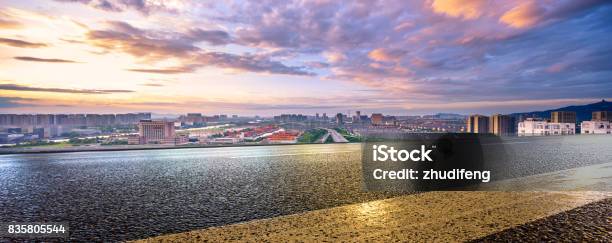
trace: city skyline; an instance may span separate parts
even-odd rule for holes
[[[2,0],[0,8],[0,113],[118,113],[148,111],[159,114],[181,114],[189,112],[269,116],[286,113],[309,114],[326,112],[330,117],[338,112],[357,111],[398,115],[419,115],[446,112],[462,114],[482,113],[487,114],[542,110],[573,104],[588,104],[608,97],[612,92],[612,46],[607,41],[612,38],[612,28],[609,24],[612,6],[605,1],[468,1],[377,1],[366,3],[339,4],[333,1],[265,1],[260,3],[236,1],[222,4],[181,1],[64,0],[43,2]]]

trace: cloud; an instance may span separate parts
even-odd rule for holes
[[[227,41],[221,32],[197,30],[191,30],[187,33],[175,32],[163,32],[149,31],[135,27],[125,22],[112,21],[107,23],[110,29],[102,30],[92,30],[87,34],[88,42],[93,45],[109,51],[120,51],[148,61],[154,62],[171,58],[176,58],[185,63],[183,67],[168,69],[128,69],[129,71],[168,74],[174,74],[194,71],[197,67],[214,66],[245,71],[278,74],[301,75],[314,75],[301,66],[288,66],[278,61],[270,60],[267,56],[246,54],[242,55],[219,52],[213,52],[205,51],[195,45],[199,41],[208,41],[217,45]]]
[[[41,43],[28,42],[26,41],[14,39],[4,38],[0,38],[0,44],[3,44],[15,47],[26,48],[37,48],[49,46],[47,44]]]
[[[323,54],[326,59],[331,63],[338,63],[343,61],[347,58],[346,57],[343,53],[339,52],[324,52]]]
[[[5,29],[17,28],[21,28],[22,26],[22,24],[16,21],[8,20],[0,18],[0,28]]]
[[[60,59],[50,58],[52,59],[46,58],[41,58],[22,56],[16,56],[18,57],[14,57],[14,59],[23,61],[40,62],[59,63],[77,63],[76,61],[64,59]]]
[[[76,89],[54,88],[47,88],[27,86],[16,84],[0,84],[0,90],[23,91],[43,92],[64,93],[87,94],[101,94],[124,93],[130,93],[135,91],[130,90],[126,90],[104,89]]]
[[[114,21],[109,21],[107,24],[109,28],[105,30],[90,30],[87,34],[88,43],[106,50],[120,51],[138,57],[146,59],[155,60],[171,57],[184,57],[200,49],[195,46],[193,41],[183,38],[178,34],[168,35],[167,33],[147,32],[124,22]]]
[[[147,1],[139,2],[82,0],[83,4],[108,11],[139,11],[150,15],[146,16],[128,14],[130,22],[110,21],[101,26],[92,24],[83,38],[83,43],[97,47],[101,53],[123,53],[136,58],[135,66],[129,66],[129,71],[145,73],[178,75],[211,67],[258,73],[299,75],[316,77],[307,79],[323,83],[322,89],[330,90],[328,84],[357,89],[380,88],[383,97],[366,97],[395,103],[450,103],[515,100],[583,98],[600,96],[611,92],[612,48],[608,43],[612,36],[612,2],[600,0],[514,1],[390,0],[341,2],[335,1],[248,1],[208,2],[206,8],[188,10],[178,14],[179,18],[170,18],[165,14],[158,14],[152,3],[165,1]],[[291,100],[278,104],[308,104]]]
[[[187,34],[188,38],[190,38],[196,41],[204,41],[209,43],[213,45],[224,45],[229,44],[231,40],[230,36],[227,32],[219,30],[209,30],[195,29],[191,29]]]
[[[187,102],[138,102],[122,103],[122,105],[135,106],[165,106],[170,108],[177,107],[186,107],[188,108],[196,106],[200,109],[209,109],[218,111],[220,109],[245,110],[255,110],[259,111],[270,110],[282,110],[287,111],[294,110],[315,110],[330,109],[345,108],[348,106],[340,105],[316,105],[305,103],[295,100],[290,104],[274,104],[254,102],[243,103],[243,102],[213,101],[200,101],[194,100]]]
[[[456,17],[466,19],[475,19],[481,16],[487,3],[485,0],[434,0],[431,4],[433,11],[437,13],[444,14],[451,17]]]
[[[534,25],[540,21],[545,10],[539,6],[535,1],[528,1],[512,9],[505,13],[500,17],[500,21],[512,27],[517,28],[521,28],[530,27]]]
[[[315,68],[320,69],[329,68],[331,65],[329,63],[321,62],[307,62],[306,65],[311,68]]]
[[[395,62],[399,61],[406,52],[405,51],[397,50],[390,50],[382,48],[378,48],[369,52],[368,55],[369,58],[375,61],[386,62]]]
[[[54,0],[58,2],[78,3],[87,5],[94,8],[106,11],[113,12],[121,12],[129,10],[133,10],[141,13],[147,15],[154,11],[173,12],[177,10],[179,6],[173,5],[171,4],[180,2],[178,1],[157,1],[135,0]]]
[[[178,67],[178,68],[158,69],[139,69],[135,68],[131,69],[126,69],[126,70],[134,72],[150,73],[161,74],[176,74],[193,72],[195,70],[192,68],[188,68]]]
[[[499,19],[499,21],[515,28],[523,28],[532,27],[542,22],[562,19],[570,17],[575,14],[603,4],[610,3],[603,0],[564,1],[560,1],[549,3],[545,3],[541,1],[528,0],[509,10],[502,15]]]
[[[164,84],[156,83],[143,83],[145,84],[140,84],[141,86],[156,87],[162,87],[166,86]]]
[[[287,66],[277,61],[270,60],[265,57],[257,55],[237,55],[219,52],[206,52],[199,55],[196,60],[201,64],[207,66],[215,66],[225,68],[255,72],[278,74],[301,75],[314,76],[315,74],[305,70],[305,67],[297,66]]]
[[[1,8],[0,10],[0,29],[17,29],[23,27],[23,24],[18,21],[14,20],[14,16],[13,16],[5,11],[4,12]]]
[[[16,97],[0,97],[0,109],[5,108],[12,108],[26,106],[21,102],[25,101],[29,101],[31,99]]]

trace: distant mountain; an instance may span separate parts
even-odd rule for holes
[[[595,103],[585,105],[569,106],[551,110],[542,111],[538,111],[519,113],[514,113],[509,115],[519,118],[519,116],[528,117],[535,117],[547,119],[551,119],[551,112],[556,111],[572,111],[576,112],[577,122],[579,123],[585,120],[591,120],[592,112],[597,111],[612,111],[612,102],[607,101],[603,100],[602,101]]]

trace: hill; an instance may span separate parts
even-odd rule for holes
[[[551,112],[556,111],[572,111],[576,112],[577,122],[579,123],[585,120],[591,120],[592,112],[597,111],[612,111],[612,102],[607,101],[603,100],[602,101],[590,104],[584,105],[569,106],[556,109],[549,110],[543,111],[538,111],[519,113],[513,113],[509,115],[519,118],[519,116],[528,117],[536,117],[541,118],[550,119],[551,115]]]

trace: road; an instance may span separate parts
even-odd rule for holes
[[[552,238],[562,234],[551,230],[542,233],[539,228],[528,227],[530,222],[543,218],[554,229],[555,225],[562,225],[565,220],[560,213],[592,203],[599,203],[591,206],[593,213],[582,215],[587,218],[600,218],[605,215],[606,200],[610,200],[612,192],[591,190],[602,190],[601,184],[611,184],[604,179],[593,180],[589,183],[579,185],[575,183],[574,175],[590,169],[605,170],[608,174],[612,169],[610,163],[526,177],[520,179],[533,183],[541,183],[542,189],[551,191],[439,191],[408,195],[361,203],[254,221],[144,239],[136,242],[178,242],[204,239],[215,242],[225,241],[229,239],[240,241],[307,241],[353,241],[357,239],[364,241],[380,241],[384,239],[391,241],[413,241],[418,242],[441,241],[466,241],[475,240],[485,237],[497,237],[497,233],[503,234],[500,239],[504,241],[510,238],[507,231],[522,230],[525,234],[511,237],[516,240],[521,240],[546,233]],[[577,233],[570,235],[578,241],[585,239],[597,240],[609,237],[603,229]],[[589,220],[575,220],[573,228],[581,229],[582,225],[589,225]],[[515,180],[509,180],[495,183],[502,188]],[[551,216],[563,218],[558,222],[549,222]],[[569,191],[558,191],[562,187]],[[588,237],[583,239],[584,232]],[[573,191],[578,189],[586,191]]]
[[[321,144],[325,143],[325,142],[328,138],[330,136],[329,132],[325,134],[320,138],[318,139],[317,140],[315,143],[321,143]]]
[[[348,143],[349,141],[336,131],[337,130],[331,129],[326,129],[330,135],[331,135],[334,142],[335,143]]]

